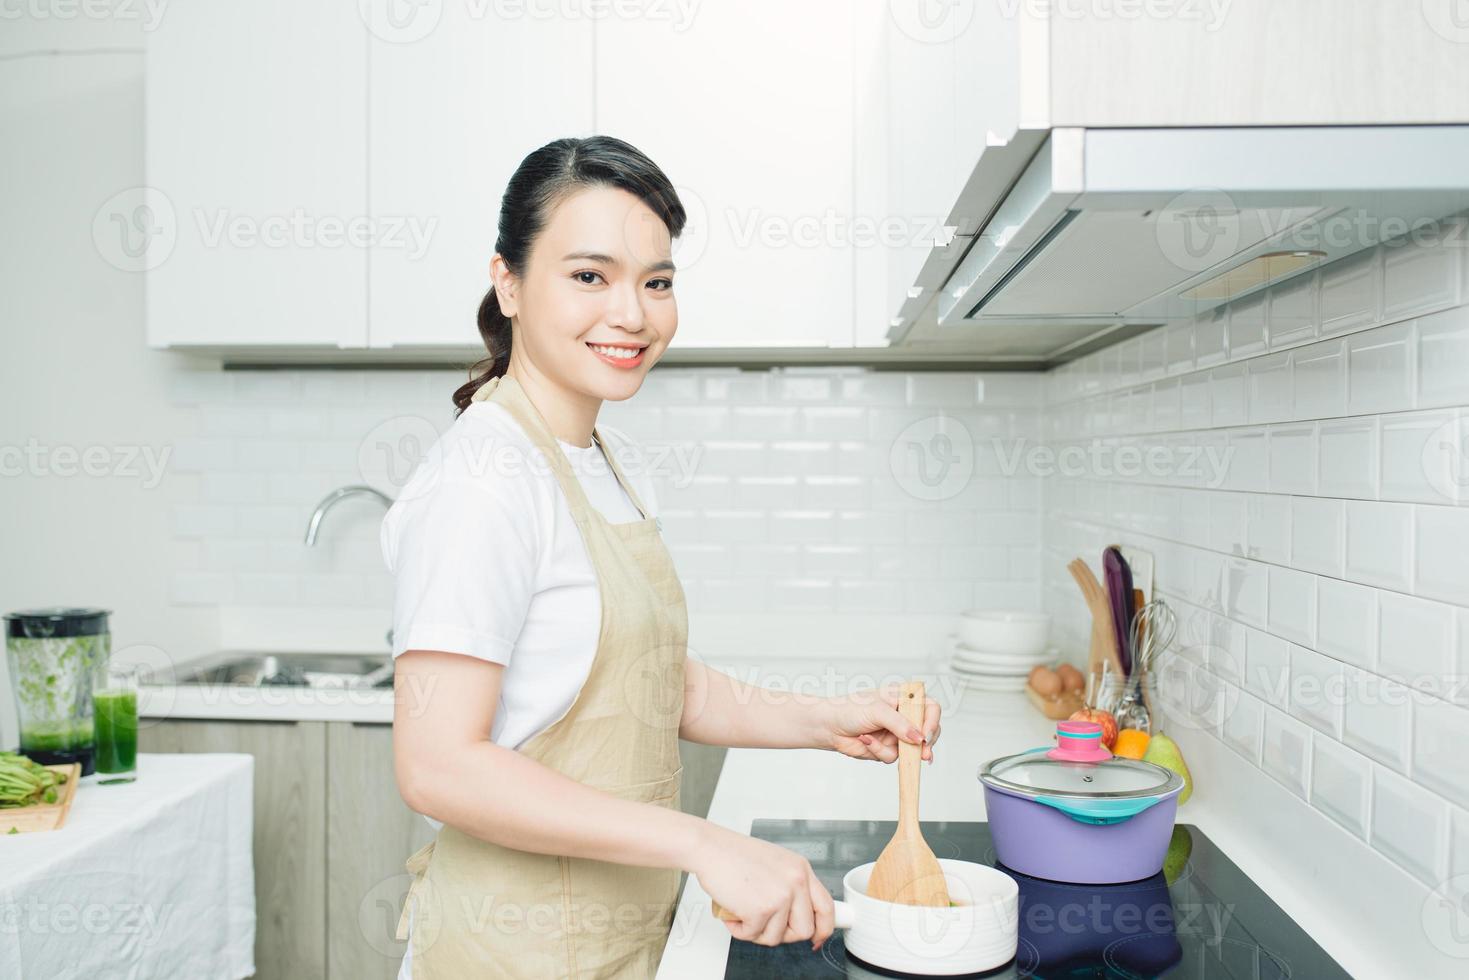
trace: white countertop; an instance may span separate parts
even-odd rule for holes
[[[718,824],[747,834],[756,818],[871,820],[897,819],[897,766],[852,759],[836,753],[810,750],[730,749],[707,818]],[[943,731],[935,749],[935,761],[922,769],[920,815],[924,821],[981,821],[987,819],[977,770],[987,760],[1050,743],[1055,724],[1041,715],[1022,694],[998,694],[959,690],[947,676],[919,673],[933,695],[944,707]],[[1293,869],[1239,832],[1236,822],[1218,817],[1207,802],[1214,793],[1198,791],[1180,813],[1180,821],[1198,826],[1289,915],[1348,971],[1357,976],[1389,976],[1395,956],[1389,936],[1365,938],[1298,881]],[[695,876],[689,875],[657,976],[659,980],[700,980],[724,977],[730,939],[727,928],[711,916],[709,899]],[[1196,774],[1222,773],[1202,758],[1193,763]],[[1340,901],[1349,903],[1353,896],[1341,893]]]
[[[328,721],[391,724],[393,719],[394,693],[392,689],[309,688],[305,687],[183,684],[170,686],[142,686],[139,691],[139,715],[146,718],[199,719],[230,721],[254,720],[281,721]]]

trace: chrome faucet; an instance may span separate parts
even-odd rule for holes
[[[393,499],[372,487],[364,485],[348,485],[336,489],[323,498],[312,513],[305,535],[305,545],[314,546],[320,525],[327,511],[342,500],[352,496],[367,495],[376,498],[386,507],[391,507]]]

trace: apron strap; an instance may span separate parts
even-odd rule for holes
[[[607,446],[598,429],[594,428],[592,436],[594,442],[601,450],[604,457],[619,483],[627,494],[643,520],[648,520],[650,515],[628,479],[617,462],[614,455]]]
[[[425,875],[436,841],[430,841],[407,859],[405,869],[413,876],[394,937],[399,941],[411,941],[411,933],[410,920],[413,908],[422,906],[421,898],[425,895]]]
[[[533,445],[544,455],[565,495],[574,518],[581,524],[590,520],[593,509],[567,458],[557,443],[544,418],[529,399],[521,385],[511,376],[503,375],[489,380],[474,393],[471,401],[490,401],[502,405],[522,426]],[[601,450],[604,458],[644,520],[648,519],[647,511],[594,426],[593,441]]]

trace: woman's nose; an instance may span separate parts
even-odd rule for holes
[[[638,287],[620,288],[609,292],[608,324],[635,332],[642,329],[646,320]]]

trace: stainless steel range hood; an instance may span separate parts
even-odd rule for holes
[[[1028,352],[1054,361],[1084,349],[1089,338],[1185,318],[1409,231],[1438,234],[1438,220],[1469,207],[1469,126],[1178,128],[1174,129],[1058,129],[1031,137],[1035,151],[1020,160],[1012,149],[1026,143],[1010,140],[1011,179],[1001,185],[990,172],[991,200],[970,200],[973,233],[967,252],[924,312],[888,335],[894,343],[938,340],[964,331],[1029,336]]]

